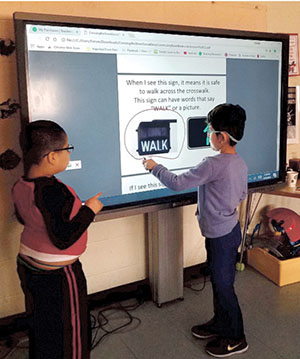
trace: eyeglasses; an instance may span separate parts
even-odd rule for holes
[[[207,126],[204,130],[204,132],[206,132],[208,137],[212,135],[213,134],[217,134],[223,132],[227,134],[228,136],[233,142],[237,143],[240,141],[238,140],[237,140],[226,131],[219,131],[211,130],[211,129],[207,124]]]
[[[211,129],[208,124],[207,125],[203,131],[205,133],[206,133],[207,136],[206,141],[206,145],[209,145],[210,143],[210,136],[215,133],[216,134],[222,132],[220,131],[216,131]]]
[[[222,132],[220,131],[211,130],[209,127],[207,130],[207,135],[210,136],[213,134],[217,134]],[[224,130],[223,132],[225,132]]]
[[[68,147],[63,148],[59,149],[55,149],[49,152],[42,156],[44,157],[48,156],[51,152],[68,151],[70,153],[74,150],[74,146],[70,144],[69,143]]]

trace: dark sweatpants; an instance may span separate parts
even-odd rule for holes
[[[230,233],[224,236],[216,238],[206,238],[207,259],[211,274],[211,281],[213,290],[214,306],[214,329],[218,331],[219,335],[224,338],[236,339],[238,340],[244,337],[243,318],[234,288],[235,270],[238,248],[241,242],[241,230],[239,222]]]
[[[30,359],[85,359],[90,357],[89,352],[88,345],[90,338],[89,316],[87,302],[87,292],[86,279],[79,260],[72,264],[56,270],[37,270],[17,260],[17,268],[23,291],[25,295],[25,304],[29,330],[29,355]]]

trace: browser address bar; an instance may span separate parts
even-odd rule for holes
[[[72,38],[66,37],[66,41],[73,43],[85,43],[90,44],[121,45],[132,46],[163,47],[182,48],[203,49],[207,49],[205,50],[211,49],[211,46],[207,45],[176,44],[172,43],[144,42],[135,41],[121,40],[102,40],[90,39]]]

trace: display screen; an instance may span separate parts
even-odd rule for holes
[[[22,116],[23,121],[52,120],[60,124],[68,134],[69,143],[75,147],[67,170],[57,175],[59,179],[73,187],[83,201],[99,192],[103,192],[101,199],[107,209],[177,200],[189,198],[195,200],[195,188],[183,193],[174,192],[166,188],[142,166],[142,158],[152,158],[177,174],[182,173],[202,161],[206,157],[218,154],[210,148],[207,134],[206,115],[215,106],[224,102],[241,105],[245,110],[247,115],[244,137],[235,150],[246,160],[249,170],[248,183],[251,188],[283,182],[286,151],[286,101],[288,36],[275,34],[238,32],[186,27],[89,19],[14,13]]]

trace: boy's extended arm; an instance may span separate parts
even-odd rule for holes
[[[155,176],[167,187],[175,191],[187,190],[208,182],[212,177],[212,170],[210,165],[208,161],[204,160],[203,162],[187,171],[179,175],[177,175],[161,165],[157,165],[153,168],[151,173]]]
[[[95,217],[94,212],[86,206],[82,206],[74,217],[70,220],[70,216],[75,198],[65,185],[54,178],[44,179],[35,180],[35,199],[36,205],[42,213],[50,239],[57,248],[62,249],[68,248],[76,242],[86,230]]]

